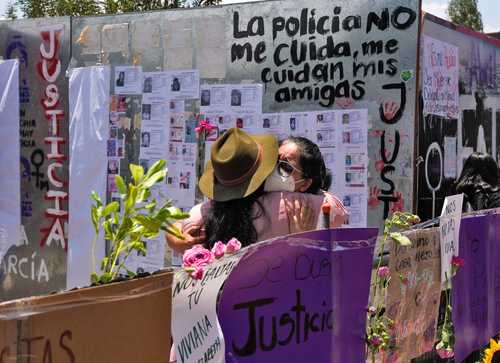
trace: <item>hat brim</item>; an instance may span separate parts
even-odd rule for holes
[[[278,142],[275,136],[271,135],[248,135],[253,139],[262,147],[262,158],[259,166],[251,178],[239,185],[235,186],[225,186],[215,181],[212,163],[210,160],[207,162],[205,170],[199,181],[199,187],[201,192],[208,198],[217,201],[226,201],[243,198],[253,193],[263,184],[267,177],[271,174],[275,167],[278,159]]]

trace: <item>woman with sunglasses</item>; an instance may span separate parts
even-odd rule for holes
[[[330,227],[334,228],[339,227],[347,222],[348,214],[342,202],[331,193],[327,192],[331,185],[332,180],[329,172],[325,165],[324,159],[318,146],[308,138],[291,136],[280,142],[278,163],[275,170],[266,181],[265,190],[270,191],[287,191],[323,195],[326,203],[330,205]]]
[[[278,142],[273,135],[249,135],[237,128],[231,128],[212,145],[211,158],[199,182],[200,191],[210,200],[192,208],[188,219],[181,222],[179,226],[186,240],[180,240],[168,234],[167,241],[171,248],[178,252],[182,252],[194,244],[201,243],[210,249],[216,241],[226,242],[233,237],[239,239],[244,246],[278,236],[315,229],[320,223],[321,210],[325,199],[323,195],[314,195],[310,193],[298,193],[282,191],[272,192],[273,184],[265,180],[272,174],[287,172],[277,168],[278,152]],[[312,185],[312,181],[300,181],[293,184]]]

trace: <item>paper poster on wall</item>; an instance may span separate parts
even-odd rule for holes
[[[167,78],[168,98],[173,100],[180,99],[198,99],[200,92],[200,88],[199,71],[195,69],[191,70],[187,70],[171,71],[166,72],[167,74]]]
[[[115,77],[114,82],[115,90],[115,94],[119,95],[122,94],[142,94],[143,81],[142,72],[142,67],[138,66],[116,66],[115,69]]]
[[[145,99],[147,101],[155,100],[166,101],[168,98],[168,94],[169,80],[167,72],[142,72],[143,80],[142,90],[143,96],[143,104]]]
[[[262,113],[262,106],[263,88],[261,84],[243,84],[239,85],[231,85],[229,88],[229,107],[232,112],[241,113]]]
[[[319,145],[326,165],[332,174],[332,185],[330,190],[342,200],[349,213],[348,227],[365,227],[367,223],[367,202],[368,198],[367,191],[367,172],[368,164],[367,135],[368,129],[367,110],[335,110],[333,111],[318,111],[309,113],[309,136],[314,142]]]
[[[289,135],[298,136],[303,137],[310,138],[310,133],[312,130],[310,122],[311,117],[311,113],[307,112],[293,112],[289,113],[280,113],[280,119],[285,131]]]
[[[459,72],[458,47],[424,35],[423,38],[423,67],[422,94],[424,105],[424,114],[432,114],[453,119],[457,119],[459,115]]]

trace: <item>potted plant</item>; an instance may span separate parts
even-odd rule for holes
[[[172,271],[165,271],[140,278],[129,279],[135,275],[124,267],[127,259],[132,251],[145,252],[144,240],[156,236],[163,230],[167,233],[179,234],[173,225],[174,221],[186,216],[168,202],[161,203],[151,197],[151,189],[166,177],[165,161],[158,161],[146,173],[140,166],[130,165],[133,181],[127,185],[120,176],[116,177],[123,207],[121,212],[116,201],[105,205],[96,194],[92,194],[95,203],[91,213],[96,235],[103,229],[106,238],[111,241],[110,255],[103,259],[101,273],[94,272],[92,276],[95,286],[43,296],[20,299],[0,304],[0,361],[23,361],[27,357],[27,361],[54,362],[168,362],[171,341],[170,328],[171,321]],[[126,281],[110,283],[124,278]]]

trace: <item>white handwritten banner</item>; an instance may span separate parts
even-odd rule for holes
[[[424,105],[424,114],[431,114],[454,119],[458,118],[459,112],[459,100],[458,79],[459,75],[458,62],[458,47],[426,36],[424,36],[423,48],[423,86],[422,90]]]
[[[217,317],[216,306],[219,290],[244,253],[241,252],[235,255],[227,256],[208,265],[201,280],[193,280],[182,268],[174,274],[172,309],[172,334],[177,362],[181,363],[202,362],[225,363],[225,344],[222,330]]]
[[[459,236],[463,199],[463,194],[450,196],[445,198],[441,215],[440,222],[441,257],[441,282],[444,283],[449,279],[451,279],[451,262],[453,256],[458,256],[459,246]]]
[[[10,246],[18,244],[21,221],[21,199],[19,186],[20,184],[20,168],[16,162],[8,162],[20,160],[19,123],[19,64],[18,60],[9,60],[7,61],[0,61],[0,159],[5,161],[0,169],[0,262]]]

